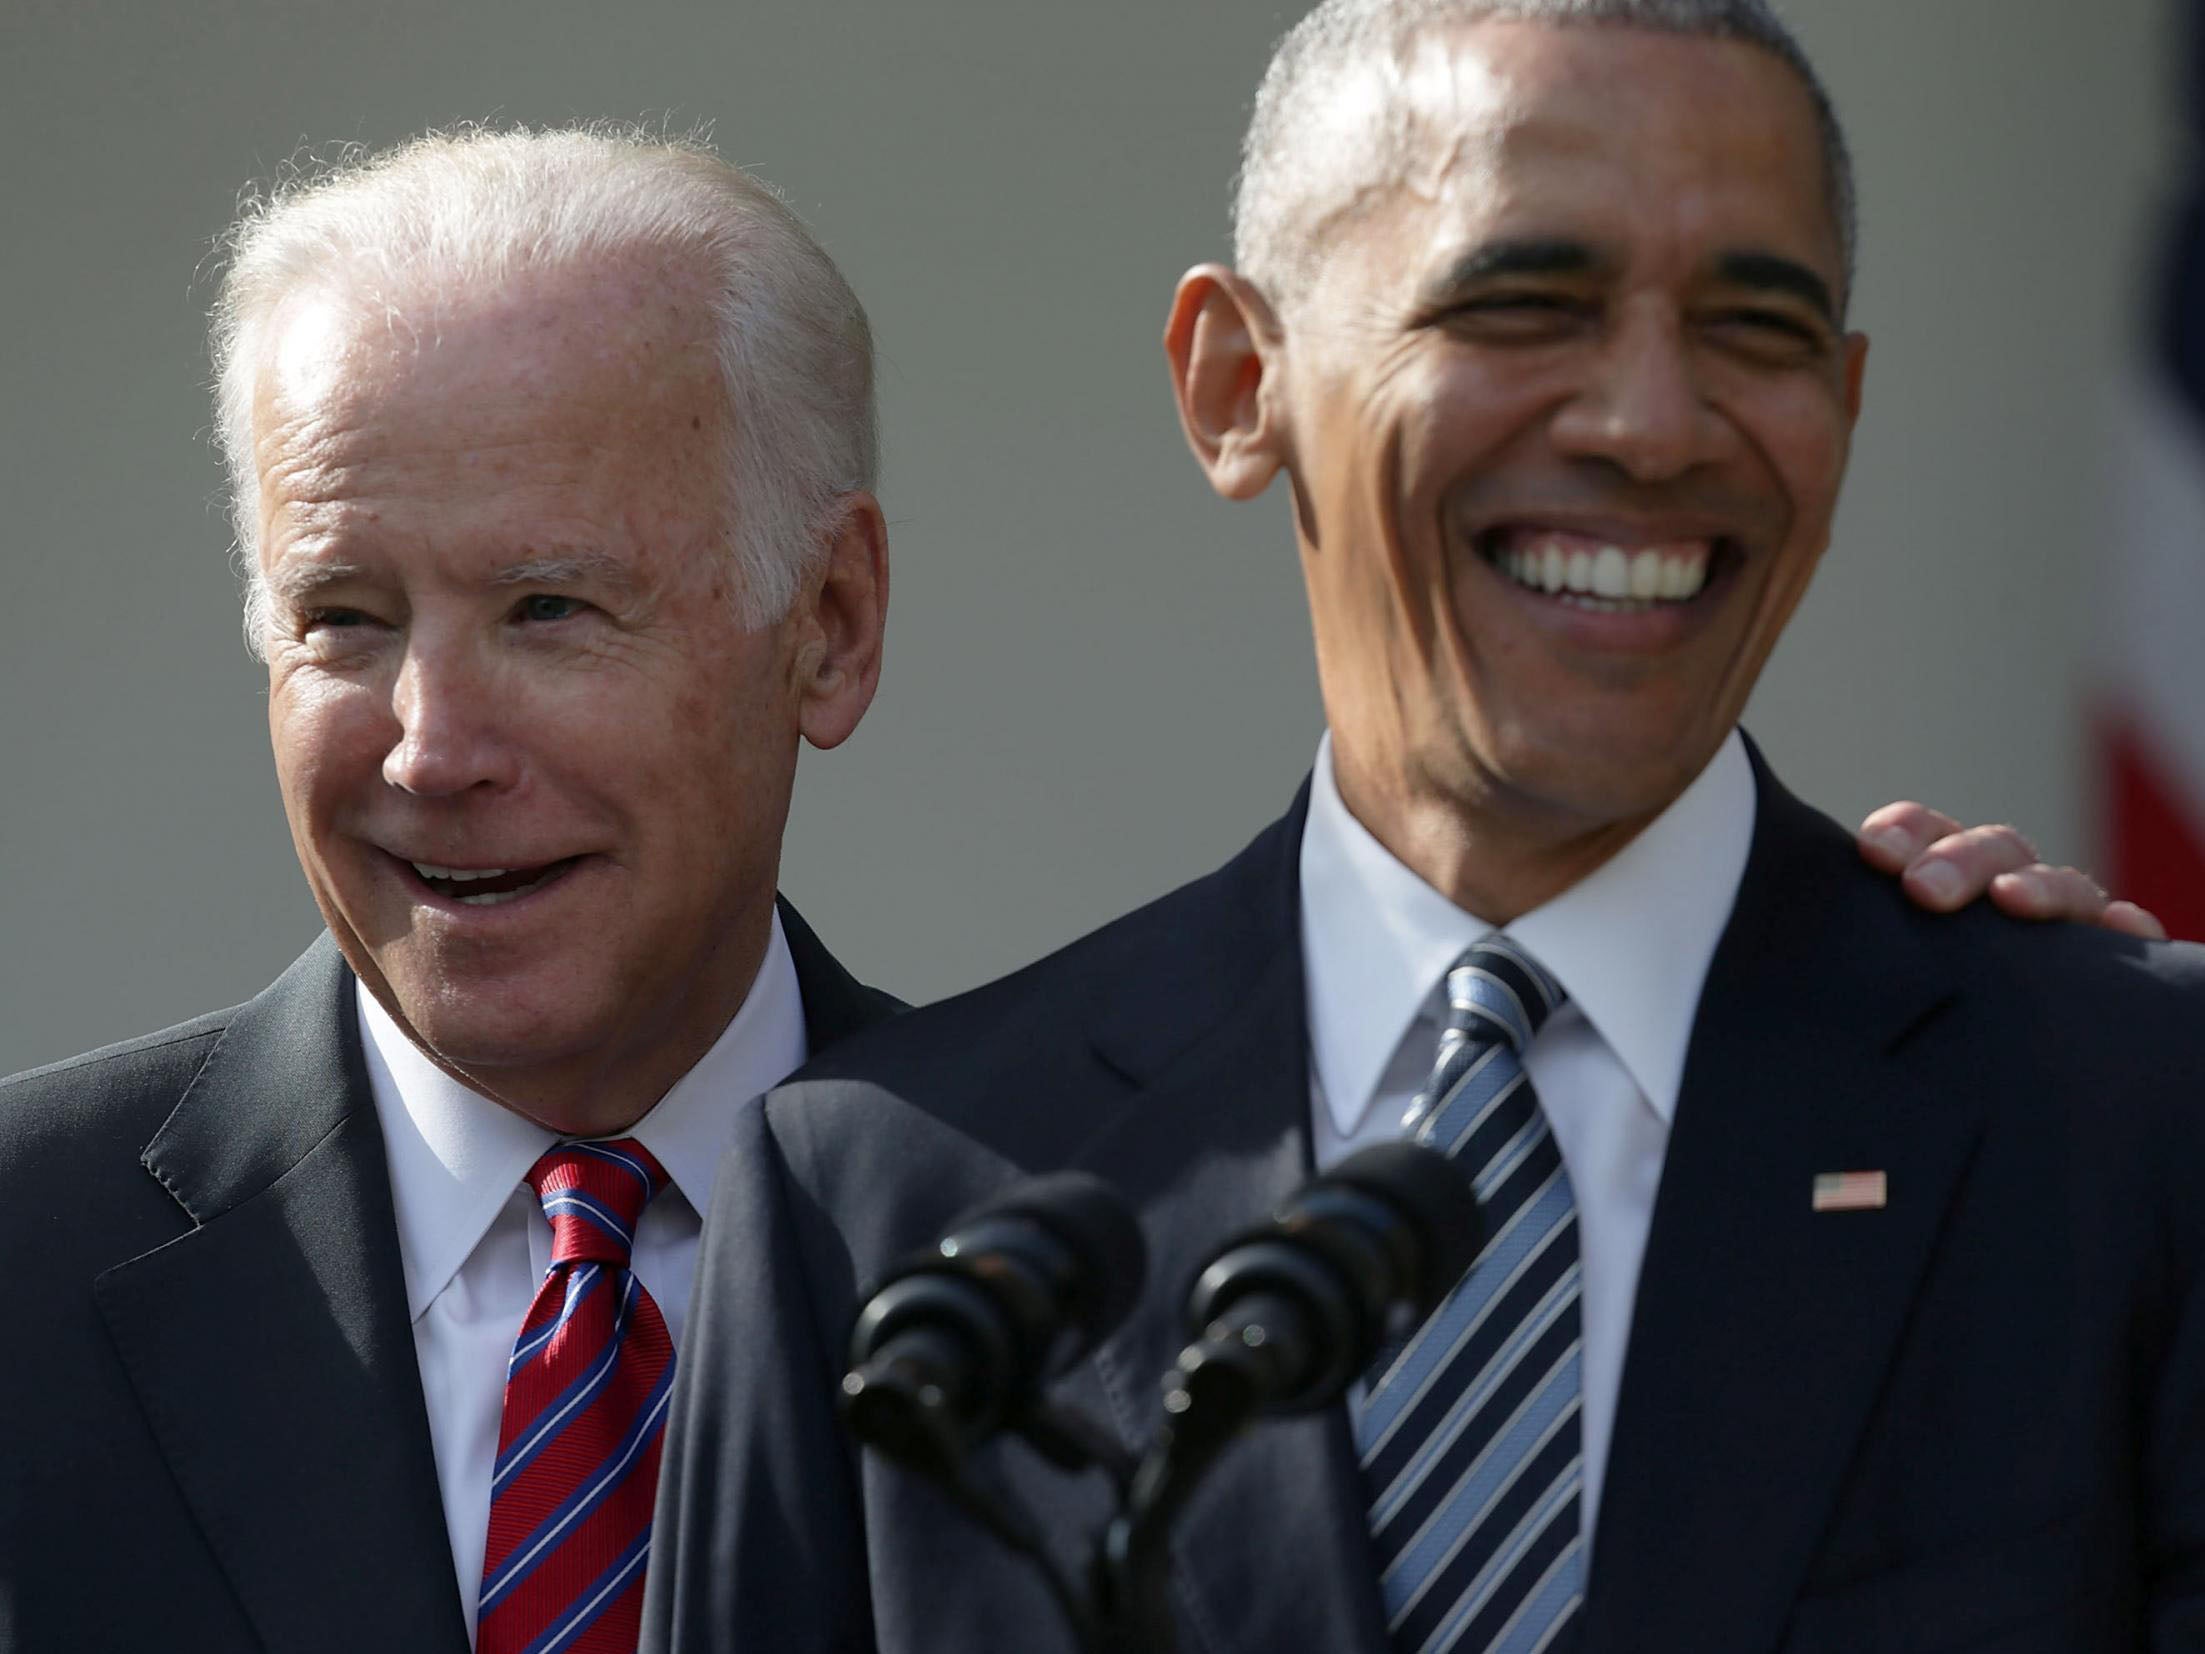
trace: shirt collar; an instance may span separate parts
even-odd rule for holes
[[[492,1101],[435,1066],[364,987],[355,990],[371,1091],[384,1137],[410,1317],[418,1319],[468,1259],[533,1164],[559,1136]],[[736,1105],[761,1094],[802,1064],[807,1055],[801,997],[792,956],[777,911],[763,961],[743,1004],[708,1051],[629,1132],[665,1166],[672,1187],[700,1214],[706,1210],[717,1164],[733,1137]]]
[[[1672,1120],[1699,994],[1743,875],[1755,819],[1756,791],[1741,737],[1733,730],[1707,766],[1666,810],[1595,872],[1505,928],[1567,987],[1572,1001],[1614,1053],[1666,1126]],[[1301,852],[1302,935],[1313,1073],[1335,1126],[1344,1137],[1360,1122],[1394,1053],[1462,950],[1496,928],[1455,905],[1399,861],[1351,815],[1337,791],[1329,732],[1319,746]]]

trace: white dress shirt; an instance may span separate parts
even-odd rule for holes
[[[1589,1558],[1639,1272],[1701,987],[1742,878],[1757,809],[1750,763],[1735,731],[1685,792],[1623,849],[1579,883],[1504,928],[1568,990],[1569,999],[1537,1036],[1525,1062],[1569,1176],[1577,1205],[1582,1269],[1583,1530]],[[1429,1074],[1445,1014],[1444,976],[1459,954],[1495,928],[1455,905],[1394,857],[1349,813],[1337,789],[1328,734],[1319,747],[1300,861],[1315,1160],[1324,1169],[1358,1148],[1402,1135],[1402,1115]]]
[[[469,1636],[473,1640],[506,1369],[518,1329],[550,1261],[551,1230],[524,1176],[558,1136],[487,1099],[435,1067],[362,987],[356,993],[369,1078],[386,1146],[401,1257],[445,1518]],[[682,1341],[701,1225],[718,1161],[732,1140],[735,1109],[800,1067],[807,1054],[802,1005],[792,957],[777,912],[764,959],[743,1005],[712,1047],[629,1132],[665,1166],[670,1185],[649,1202],[637,1227],[631,1267],[662,1312],[677,1352]]]

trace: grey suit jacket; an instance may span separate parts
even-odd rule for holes
[[[1860,863],[1850,838],[1757,771],[1761,807],[1748,871],[1703,993],[1641,1278],[1578,1649],[1697,1654],[1958,1649],[1976,1654],[2205,1646],[2205,952],[2067,927],[2030,930],[1986,913],[1928,917]],[[1138,1207],[1151,1256],[1149,1285],[1129,1320],[1059,1387],[1133,1448],[1159,1421],[1157,1380],[1185,1336],[1179,1305],[1205,1253],[1308,1175],[1308,1078],[1296,907],[1300,805],[1228,867],[1002,982],[898,1020],[817,1063],[748,1117],[716,1191],[663,1473],[644,1639],[648,1649],[1054,1654],[1071,1646],[1031,1573],[905,1472],[851,1450],[830,1406],[855,1305],[890,1263],[1019,1174],[1075,1163],[1112,1180]],[[1386,1649],[1345,1416],[1337,1410],[1261,1427],[1225,1457],[1175,1538],[1181,1647],[1210,1654]],[[1107,1490],[1045,1469],[1015,1440],[987,1450],[988,1471],[1041,1512],[1047,1541],[1073,1555],[1107,1510]],[[1814,1213],[1815,1173],[1883,1169],[1891,1195],[1882,1211]]]
[[[360,1050],[349,971],[326,936],[248,1005],[0,1083],[0,1253],[8,1282],[0,1370],[0,1650],[48,1654],[220,1650],[464,1654],[467,1646],[418,1376],[381,1139]],[[895,1003],[854,982],[784,905],[814,1049],[884,1016]]]

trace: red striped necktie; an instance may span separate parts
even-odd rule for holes
[[[625,1139],[564,1144],[544,1154],[528,1175],[553,1229],[552,1261],[521,1328],[509,1366],[479,1601],[478,1654],[635,1654],[666,1405],[673,1375],[673,1351],[662,1313],[629,1269],[632,1237],[645,1204],[668,1180],[663,1168],[640,1143]]]

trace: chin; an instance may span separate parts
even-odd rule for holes
[[[392,985],[413,1036],[434,1055],[451,1066],[485,1074],[558,1060],[576,1045],[589,1043],[577,1035],[597,1020],[584,1008],[521,1003],[486,1004],[494,992],[452,983],[436,994],[410,994]]]
[[[1651,820],[1688,787],[1718,745],[1669,735],[1618,743],[1612,730],[1601,732],[1608,738],[1575,742],[1549,740],[1502,750],[1492,770],[1510,791],[1590,830],[1618,823]]]

